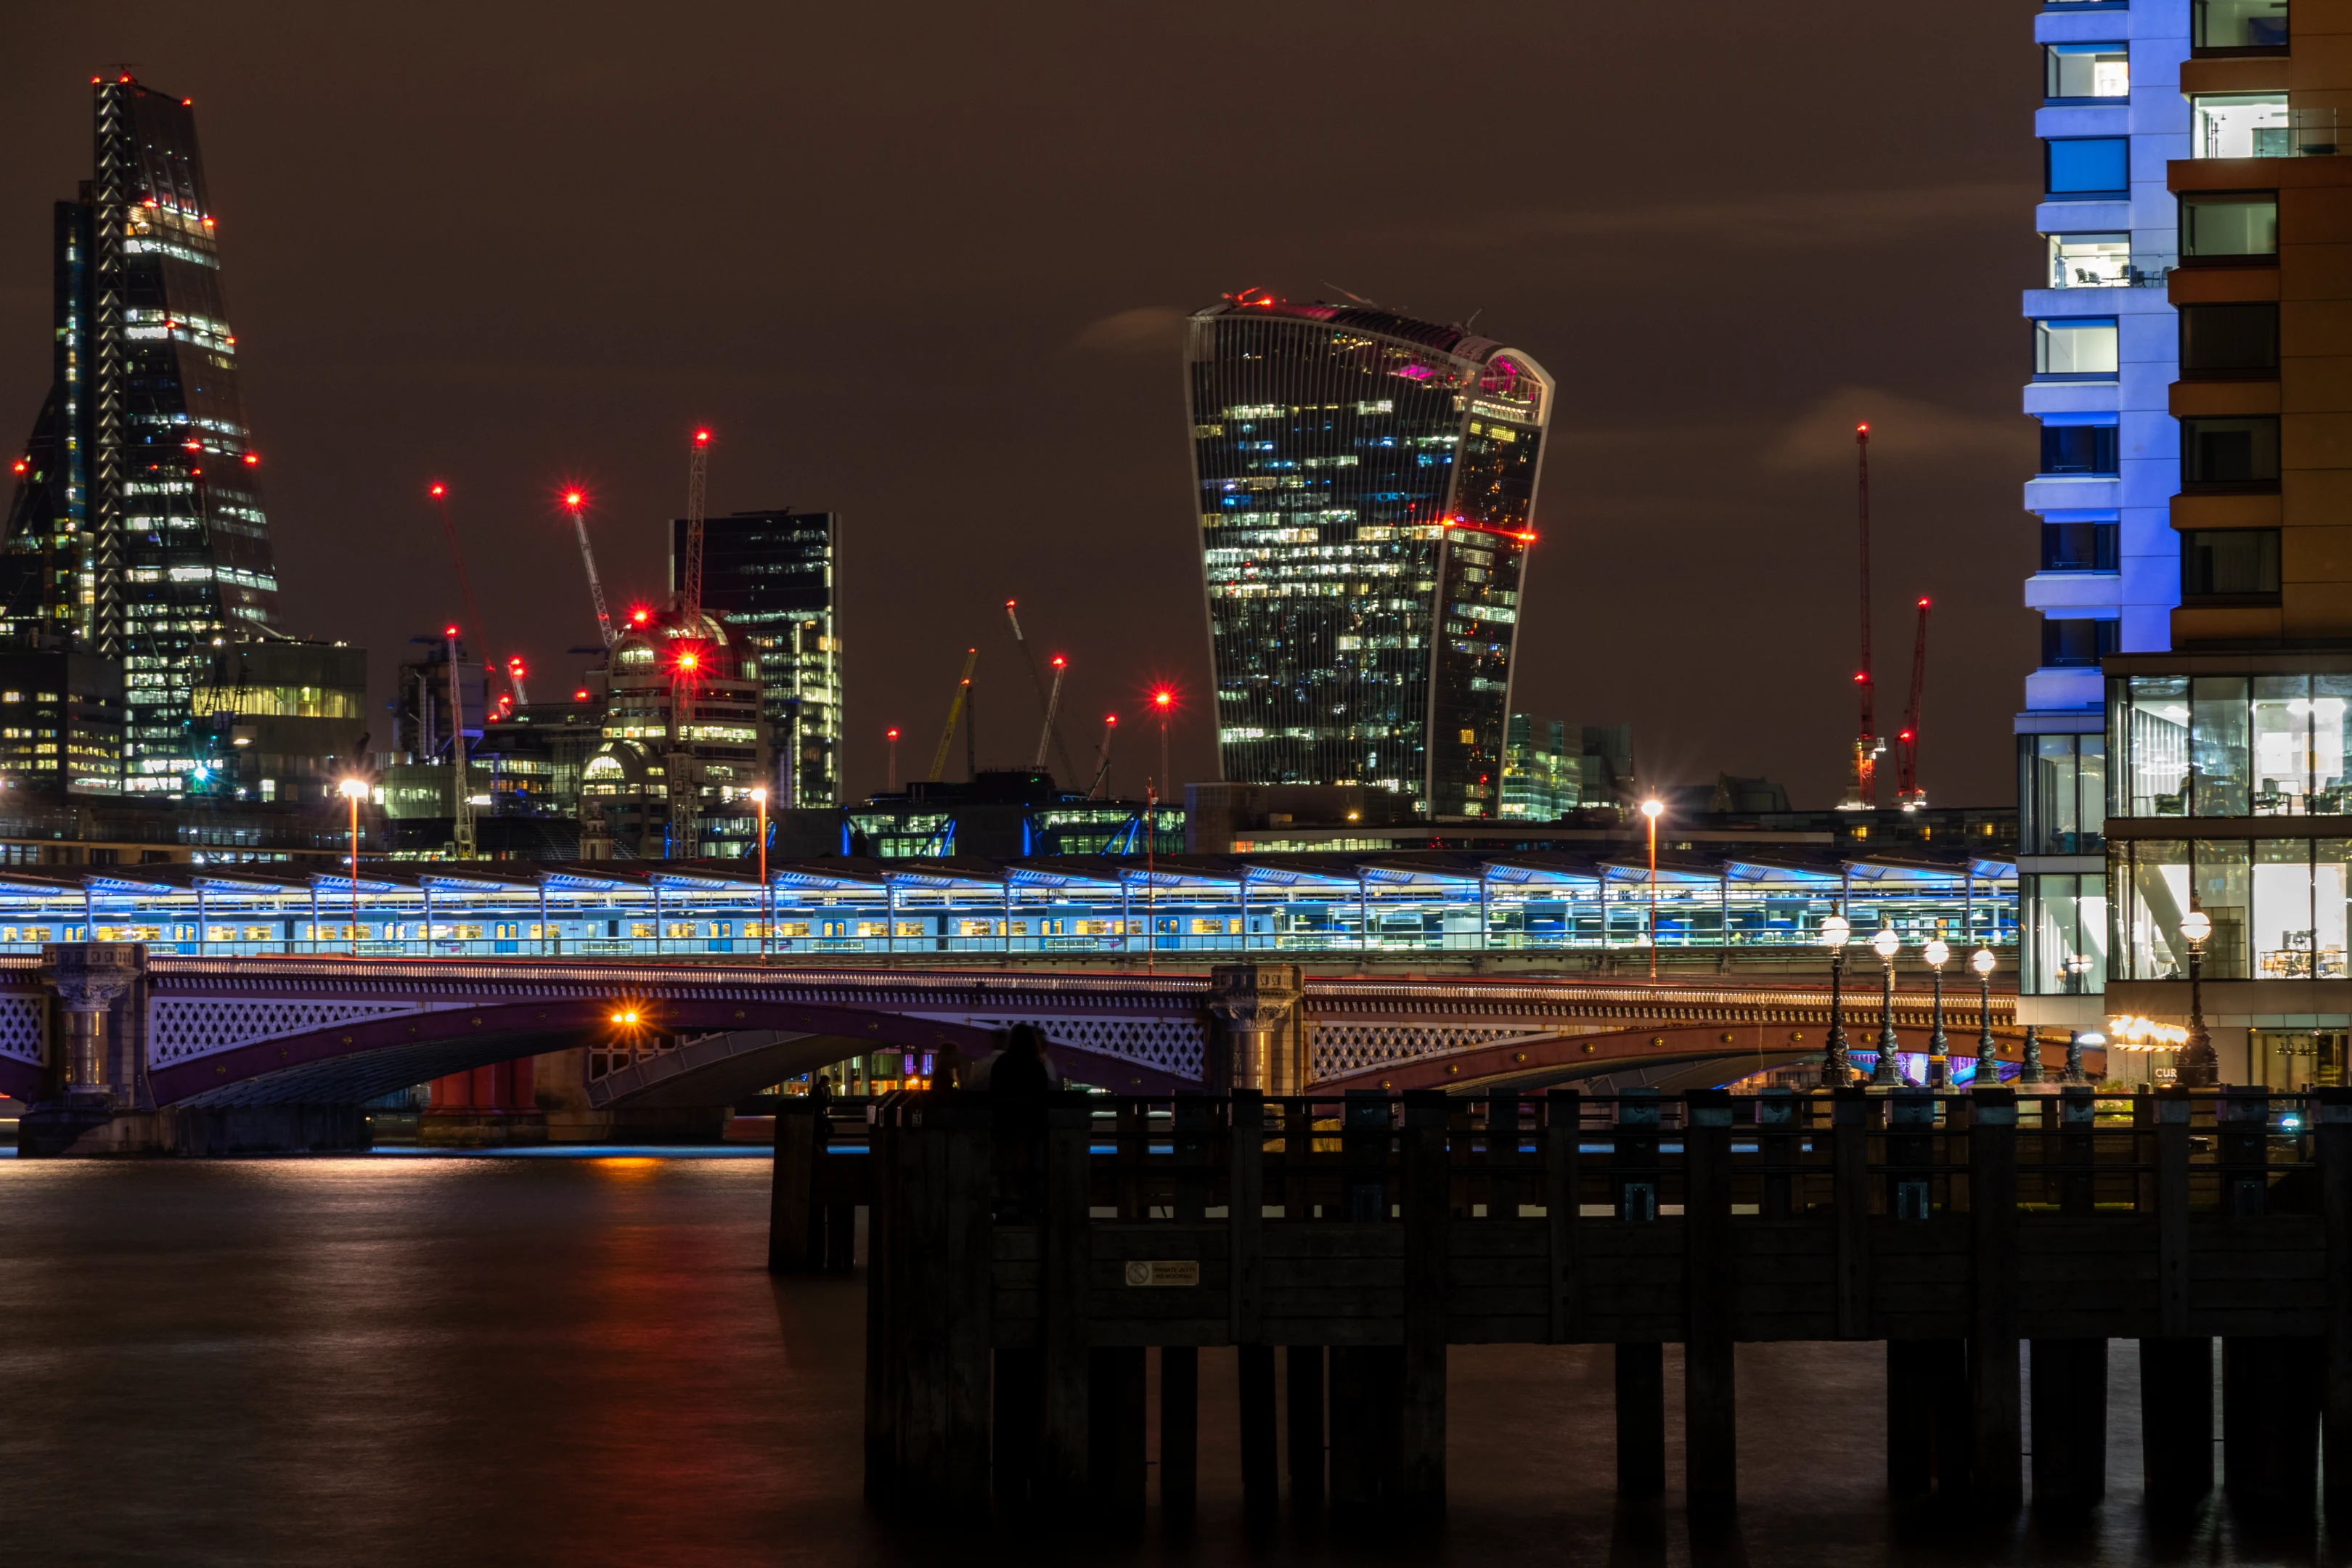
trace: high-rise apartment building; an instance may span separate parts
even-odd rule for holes
[[[215,216],[208,198],[190,104],[123,77],[95,80],[95,174],[75,199],[57,204],[54,237],[55,330],[53,383],[21,459],[0,567],[0,638],[21,647],[66,643],[123,665],[127,704],[125,791],[181,795],[201,752],[191,732],[191,699],[215,644],[276,626],[277,586],[239,383],[236,340],[224,300]]]
[[[2174,1061],[2181,1079],[2294,1087],[2344,1083],[2352,1019],[2352,0],[2297,0],[2286,5],[2208,0],[2192,13],[2191,57],[2180,69],[2189,150],[2167,169],[2179,219],[2179,261],[2168,284],[2179,318],[2179,374],[2168,399],[2179,426],[2179,492],[2170,504],[2181,602],[2170,617],[2170,652],[2120,652],[2106,658],[2103,900],[2042,899],[2032,937],[2045,973],[2065,953],[2082,954],[2082,1011],[2144,1036],[2138,1018],[2192,1027],[2190,974],[2202,970],[2202,1019],[2216,1055],[2190,1048],[2154,1056],[2158,1077]],[[2086,820],[2095,796],[2086,776],[2074,799]]]
[[[2105,755],[2100,660],[2110,653],[2168,648],[2172,608],[2179,602],[2179,553],[2169,508],[2179,479],[2178,427],[2168,397],[2177,373],[2178,324],[2166,285],[2179,256],[2174,199],[2166,187],[2167,161],[2191,156],[2189,108],[2180,92],[2180,68],[2191,50],[2191,0],[2051,0],[2035,19],[2045,98],[2036,118],[2045,192],[2035,214],[2043,242],[2043,274],[2023,298],[2033,357],[2022,407],[2039,425],[2039,460],[2023,499],[2038,525],[2038,569],[2025,584],[2025,603],[2040,614],[2040,657],[2015,725],[2026,832],[2019,863],[2021,900],[2072,932],[2084,910],[2103,927],[2105,884],[2099,827]],[[2053,937],[2025,949],[2021,984],[2028,993],[2070,993],[2092,984],[2105,942]],[[2220,7],[2197,0],[2200,16]]]
[[[843,729],[841,645],[835,617],[840,521],[835,512],[741,511],[706,520],[704,539],[703,605],[725,617],[732,634],[756,652],[762,680],[762,713],[773,739],[778,809],[843,805],[840,773]],[[672,577],[674,590],[683,573],[687,522],[674,520]]]
[[[1250,291],[1191,317],[1186,353],[1197,512],[1202,536],[1222,779],[1233,784],[1366,785],[1394,791],[1434,820],[1499,816],[1511,669],[1552,381],[1529,355],[1459,326],[1423,322],[1365,305],[1296,304]]]

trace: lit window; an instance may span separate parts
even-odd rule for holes
[[[2126,98],[2130,91],[2127,48],[2123,43],[2073,43],[2046,45],[2046,96],[2052,100]]]
[[[2039,378],[2079,380],[2113,378],[2117,373],[2118,347],[2117,321],[2114,318],[2062,318],[2037,321],[2034,324],[2034,374]]]

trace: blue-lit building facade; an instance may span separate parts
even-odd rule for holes
[[[1232,784],[1369,785],[1397,793],[1434,821],[1491,818],[1501,815],[1512,658],[1553,384],[1531,357],[1499,342],[1364,305],[1297,304],[1252,291],[1194,314],[1187,327],[1187,384],[1222,780]]]
[[[215,641],[269,632],[278,626],[277,584],[240,385],[236,338],[224,300],[215,216],[207,191],[190,103],[122,77],[95,80],[95,173],[75,199],[56,205],[54,234],[55,327],[52,385],[21,458],[0,567],[0,639],[19,647],[68,646],[122,665],[126,704],[122,791],[129,795],[183,795],[203,749],[191,726],[191,704]]]
[[[2189,106],[2180,92],[2181,64],[2191,53],[2192,0],[2050,0],[2034,20],[2045,98],[2036,118],[2044,194],[2035,214],[2043,246],[2043,276],[2022,297],[2033,356],[2022,407],[2038,424],[2039,462],[2023,492],[2039,537],[2038,570],[2025,584],[2025,603],[2040,616],[2040,655],[2016,722],[2020,773],[2020,877],[2030,936],[2021,954],[2021,991],[2047,998],[2041,1017],[2091,1027],[2106,973],[2109,911],[2101,826],[2105,812],[2106,748],[2101,659],[2113,653],[2169,649],[2171,612],[2180,601],[2179,542],[2171,526],[2170,500],[2179,489],[2179,436],[2168,395],[2179,374],[2178,321],[2165,285],[2179,257],[2175,200],[2167,187],[2167,161],[2192,156]]]

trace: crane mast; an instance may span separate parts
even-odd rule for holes
[[[679,645],[672,660],[670,747],[665,768],[670,816],[670,858],[692,858],[698,847],[697,812],[699,785],[692,747],[694,683],[701,677],[701,582],[709,430],[696,429],[690,449],[685,555],[677,607]]]
[[[1921,810],[1927,805],[1926,793],[1917,784],[1917,738],[1921,714],[1930,600],[1923,595],[1917,602],[1917,622],[1910,686],[1902,728],[1898,737],[1898,786],[1895,804],[1905,811]]]
[[[942,778],[958,721],[961,717],[971,689],[972,678],[977,659],[977,647],[969,648],[944,729],[931,760],[927,776],[929,782],[940,782]]]
[[[1848,791],[1840,809],[1875,810],[1877,804],[1875,765],[1884,746],[1875,732],[1871,624],[1870,517],[1867,453],[1869,428],[1866,422],[1856,426],[1859,545],[1859,605],[1860,662],[1854,678],[1859,700],[1859,727],[1853,748]]]
[[[486,650],[493,646],[476,596],[448,505],[446,484],[436,482],[430,486],[429,495],[435,505],[452,561],[467,623],[473,625]],[[525,700],[519,687],[514,689],[518,704]],[[490,656],[486,653],[486,670]]]
[[[1055,729],[1055,710],[1061,673],[1058,659],[1055,695],[1050,697],[1041,673],[1031,654],[1016,614],[1016,600],[1007,600],[1004,606],[1013,639],[1021,651],[1045,718],[1045,735],[1063,768],[1065,781],[1075,781],[1076,769],[1065,742]],[[1041,744],[1034,771],[1042,771],[1045,765],[1045,744]]]
[[[616,637],[584,522],[585,493],[575,489],[565,492],[563,503],[571,514],[599,627],[602,644],[608,652]]]
[[[1060,705],[1066,669],[1066,659],[1061,656],[1055,656],[1052,661],[1055,672],[1050,696],[1032,768],[1032,773],[1042,773],[1045,767],[1048,749],[1055,737],[1055,721]]]

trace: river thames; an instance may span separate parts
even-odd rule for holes
[[[937,1563],[949,1553],[1094,1563],[1320,1562],[1798,1564],[2322,1561],[2336,1555],[2307,1520],[2243,1520],[2217,1503],[2179,1528],[2152,1529],[2140,1506],[2134,1347],[2113,1347],[2108,1503],[2087,1521],[1980,1524],[1930,1504],[1892,1505],[1883,1486],[1883,1351],[1877,1345],[1746,1346],[1739,1351],[1740,1510],[1730,1526],[1695,1536],[1679,1506],[1680,1452],[1669,1451],[1675,1492],[1660,1506],[1615,1503],[1608,1352],[1581,1347],[1467,1347],[1451,1352],[1449,1518],[1428,1537],[1333,1535],[1324,1523],[1288,1519],[1253,1535],[1241,1517],[1230,1355],[1203,1354],[1201,1517],[1180,1537],[1153,1519],[1131,1540],[991,1543],[982,1519],[887,1524],[860,1501],[862,1283],[840,1279],[776,1280],[763,1269],[770,1165],[761,1157],[464,1157],[390,1153],[277,1161],[0,1163],[0,1472],[10,1483],[0,1556],[29,1563]],[[1669,1349],[1670,1441],[1680,1394]]]

